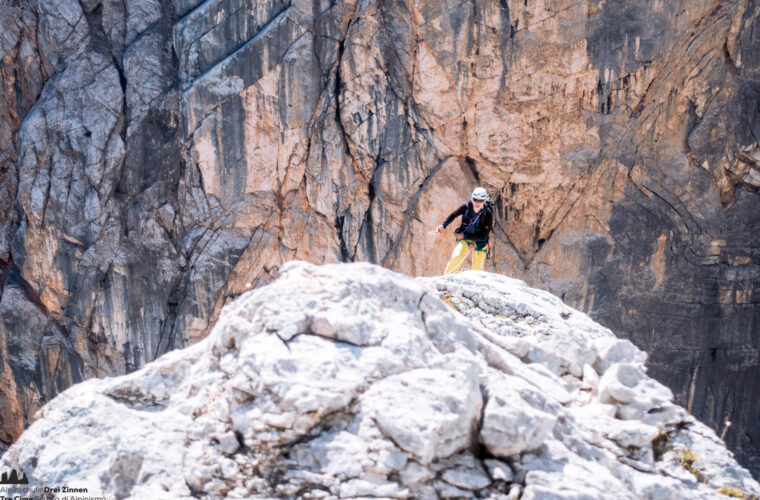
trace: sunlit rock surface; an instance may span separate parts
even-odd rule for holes
[[[0,467],[24,470],[32,485],[68,485],[121,498],[486,498],[650,498],[725,498],[725,492],[760,495],[760,485],[739,465],[714,432],[672,402],[672,392],[645,374],[643,353],[550,294],[527,287],[523,282],[480,271],[441,278],[413,279],[370,264],[313,265],[297,261],[282,267],[283,276],[272,284],[246,293],[224,308],[210,336],[195,345],[171,352],[128,376],[84,381],[45,405],[38,419],[0,460]]]

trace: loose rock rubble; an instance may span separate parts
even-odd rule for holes
[[[86,381],[69,389],[42,409],[38,419],[0,459],[0,468],[23,469],[32,485],[77,485],[118,498],[453,498],[528,499],[551,498],[725,498],[726,492],[760,495],[760,485],[738,465],[714,432],[672,403],[671,391],[645,375],[645,354],[546,292],[530,289],[523,282],[488,273],[470,271],[451,276],[415,280],[369,264],[314,265],[293,261],[274,284],[245,293],[225,308],[210,337],[184,350],[170,352],[137,372],[121,377]]]

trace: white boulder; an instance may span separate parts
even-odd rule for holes
[[[56,485],[87,488],[89,495],[121,499],[262,498],[518,498],[722,498],[721,487],[759,496],[760,486],[735,461],[715,434],[672,403],[672,393],[645,375],[642,352],[547,293],[531,289],[519,281],[479,271],[415,280],[369,264],[312,266],[303,262],[284,265],[281,278],[268,286],[245,293],[225,308],[209,337],[184,350],[171,352],[128,376],[78,383],[42,408],[36,421],[0,459],[0,469],[24,472],[33,486]]]

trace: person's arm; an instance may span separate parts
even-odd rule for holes
[[[457,217],[462,215],[466,212],[467,204],[465,203],[449,215],[441,225],[445,228]]]

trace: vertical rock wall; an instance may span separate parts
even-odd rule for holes
[[[14,193],[0,198],[8,214],[3,221],[8,250],[1,255],[5,269],[0,310],[3,409],[2,428],[3,440],[15,439],[39,406],[65,388],[87,377],[122,373],[137,367],[156,356],[162,327],[168,318],[170,284],[178,280],[181,259],[170,236],[153,219],[159,207],[176,198],[178,171],[178,98],[173,88],[177,72],[170,33],[173,7],[155,2],[85,2],[57,1],[20,1],[2,5],[4,42],[3,84],[14,90],[4,92],[3,127],[12,147],[2,166]],[[18,25],[18,38],[11,39],[4,27]]]
[[[269,0],[26,0],[2,6],[2,98],[0,102],[0,276],[0,392],[3,442],[15,439],[40,403],[79,379],[130,371],[166,351],[203,338],[228,299],[273,278],[285,260],[320,262],[367,260],[413,275],[440,274],[451,249],[450,237],[427,234],[480,183],[494,196],[497,215],[494,256],[486,269],[520,277],[587,311],[649,352],[651,372],[673,388],[680,402],[719,431],[730,417],[727,441],[756,475],[760,469],[757,390],[752,383],[759,374],[760,209],[760,56],[756,55],[759,7],[749,0],[651,1],[643,3],[575,1]]]
[[[0,11],[0,24],[2,31],[0,38],[0,52],[2,59],[0,66],[0,301],[9,301],[8,295],[14,292],[6,284],[18,280],[18,273],[10,274],[13,264],[11,252],[11,242],[13,234],[18,225],[18,214],[15,204],[15,198],[18,186],[18,153],[14,145],[15,137],[21,122],[37,98],[48,74],[37,48],[37,18],[35,12],[26,4],[2,4]],[[8,330],[0,326],[0,419],[3,423],[0,433],[0,441],[7,443],[13,440],[23,429],[23,409],[18,400],[17,381],[12,370],[13,361],[9,359]],[[39,313],[33,306],[33,316]],[[8,323],[3,313],[2,323]],[[35,362],[33,355],[30,360],[33,366]]]

